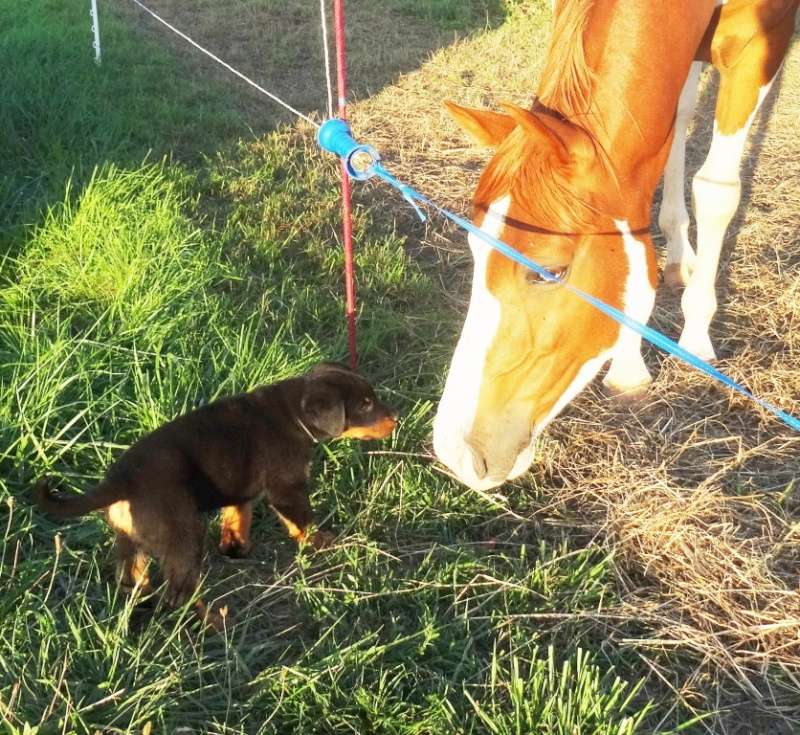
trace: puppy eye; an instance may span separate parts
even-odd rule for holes
[[[372,398],[366,397],[362,402],[361,406],[361,410],[366,411],[371,410],[374,404]]]
[[[546,278],[540,274],[532,270],[526,270],[525,279],[527,283],[534,286],[539,285],[555,284],[558,282]],[[547,267],[546,270],[561,281],[564,279],[569,269],[569,265],[565,265],[561,266],[557,266]]]

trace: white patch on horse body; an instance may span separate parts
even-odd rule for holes
[[[697,99],[699,76],[703,62],[693,62],[679,99],[674,127],[674,135],[664,175],[663,194],[658,218],[659,226],[667,240],[667,251],[664,277],[667,283],[674,286],[683,285],[688,281],[694,264],[695,254],[690,242],[688,233],[690,221],[684,198],[685,154],[687,128],[695,109]]]
[[[452,359],[444,391],[439,404],[433,427],[434,448],[439,459],[449,466],[461,479],[472,478],[478,483],[472,454],[466,440],[475,420],[486,357],[500,323],[500,304],[487,287],[487,268],[491,247],[477,236],[470,234],[468,239],[474,262],[471,297],[463,329]],[[510,195],[492,204],[484,220],[483,231],[496,238],[504,225],[504,217],[511,203]]]
[[[711,146],[707,158],[693,180],[693,187],[697,224],[697,255],[694,271],[683,294],[681,302],[685,323],[679,342],[681,346],[706,360],[713,360],[716,356],[707,331],[717,308],[715,283],[721,248],[726,230],[739,205],[741,188],[739,171],[748,133],[759,108],[772,85],[772,80],[760,88],[757,103],[742,128],[730,135],[721,134],[715,121]]]
[[[655,290],[649,281],[645,244],[634,237],[626,220],[615,220],[615,225],[621,233],[628,263],[628,273],[623,296],[623,309],[626,314],[644,324],[649,318],[655,301]],[[612,363],[604,379],[604,384],[615,392],[622,393],[630,393],[641,389],[652,382],[652,377],[641,356],[641,336],[629,329],[623,327],[613,351]]]

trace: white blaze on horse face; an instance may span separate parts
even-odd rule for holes
[[[497,483],[486,484],[481,475],[485,468],[480,467],[481,459],[476,457],[467,441],[475,420],[486,357],[495,337],[500,321],[500,304],[487,287],[487,268],[491,247],[471,233],[469,239],[474,265],[470,303],[462,332],[453,356],[444,391],[438,407],[433,429],[434,448],[437,456],[445,464],[464,482],[472,487],[494,487]],[[494,237],[499,236],[511,199],[508,195],[491,206],[482,226],[483,231]]]
[[[630,330],[621,327],[617,341],[611,348],[603,351],[585,363],[565,391],[545,417],[537,422],[532,442],[518,457],[507,479],[514,479],[528,470],[533,461],[536,438],[544,429],[591,381],[610,357],[613,361],[605,382],[620,390],[631,390],[647,384],[652,379],[641,355],[641,337]],[[647,321],[654,305],[655,291],[649,280],[645,244],[633,236],[627,221],[615,219],[615,223],[622,236],[628,267],[623,297],[623,310],[629,316],[643,323]]]
[[[606,350],[588,361],[581,367],[573,380],[544,419],[537,422],[529,445],[519,455],[507,479],[514,479],[525,473],[530,467],[534,460],[536,439],[548,424],[562,411],[564,407],[576,397],[597,374],[598,372],[611,356],[612,350]]]

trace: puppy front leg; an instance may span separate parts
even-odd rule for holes
[[[246,557],[251,548],[250,533],[252,522],[252,502],[246,502],[239,505],[227,506],[222,509],[221,518],[221,536],[219,549],[222,554],[236,558]]]
[[[329,546],[335,537],[332,533],[324,531],[309,532],[313,519],[313,515],[305,482],[278,488],[271,488],[268,492],[268,501],[270,506],[287,529],[290,536],[298,543],[306,542],[319,549]]]

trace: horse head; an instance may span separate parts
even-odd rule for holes
[[[655,267],[646,227],[632,232],[629,214],[642,208],[624,201],[611,163],[590,133],[546,109],[531,111],[507,105],[503,114],[448,105],[451,116],[476,142],[496,149],[483,172],[473,200],[475,224],[561,278],[552,283],[496,251],[474,234],[468,238],[474,264],[471,296],[464,327],[454,353],[434,424],[434,451],[462,482],[479,490],[494,487],[525,472],[533,461],[534,438],[587,384],[610,358],[615,358],[611,371],[620,391],[648,380],[635,337],[621,331],[619,325],[567,290],[567,282],[640,319],[647,319],[654,303]]]

